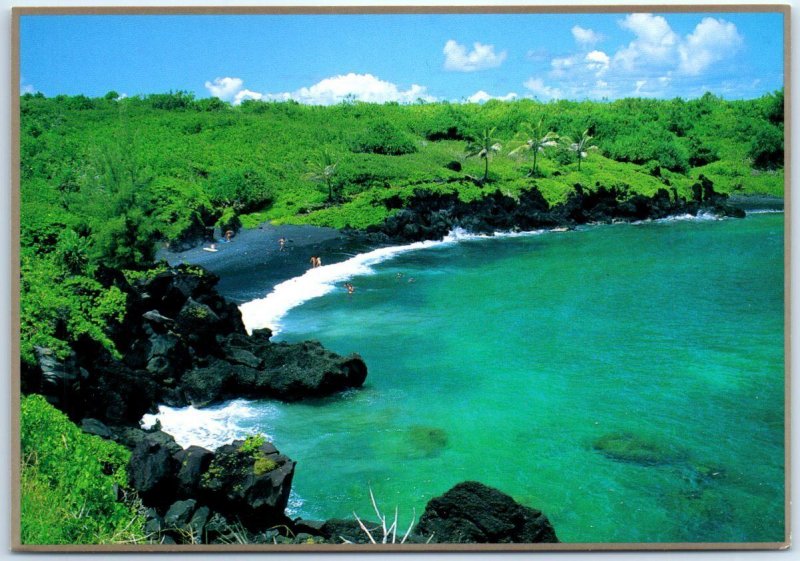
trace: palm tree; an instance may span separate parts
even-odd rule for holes
[[[544,152],[545,147],[555,146],[557,143],[558,136],[555,132],[551,131],[544,133],[543,120],[541,118],[536,126],[527,123],[523,123],[520,131],[517,133],[515,144],[520,144],[510,152],[509,155],[514,155],[524,150],[532,152],[533,156],[533,166],[528,176],[535,177],[537,168],[537,157],[539,152]]]
[[[576,142],[572,142],[570,138],[565,138],[565,143],[568,143],[568,149],[576,153],[578,161],[578,172],[581,168],[581,160],[587,157],[589,150],[598,150],[598,146],[589,144],[593,137],[588,134],[588,129],[581,134],[580,139]]]
[[[336,173],[337,163],[333,161],[333,157],[327,149],[323,149],[320,153],[318,158],[311,160],[307,162],[308,172],[304,175],[305,179],[317,183],[324,184],[327,188],[328,193],[327,202],[330,203],[334,202],[334,198],[333,178]]]
[[[486,128],[478,138],[469,141],[466,148],[466,157],[471,157],[476,156],[485,160],[485,170],[482,182],[486,182],[488,179],[489,156],[494,152],[500,152],[501,146],[494,136],[495,128],[490,129]]]

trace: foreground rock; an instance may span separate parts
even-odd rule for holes
[[[37,349],[38,367],[23,369],[23,392],[38,392],[77,421],[87,417],[112,425],[136,426],[145,413],[154,412],[158,404],[204,406],[231,398],[272,398],[290,401],[323,396],[363,385],[367,374],[366,365],[358,355],[340,356],[325,349],[316,341],[294,344],[270,342],[271,332],[263,329],[247,336],[237,306],[225,300],[214,290],[219,278],[199,268],[182,266],[167,268],[144,274],[142,279],[129,284],[119,272],[104,270],[99,277],[108,285],[115,285],[127,295],[128,303],[125,321],[113,329],[111,335],[122,355],[120,360],[89,340],[78,341],[70,358],[58,361],[48,349]]]
[[[417,527],[416,532],[424,536],[433,536],[432,542],[443,543],[555,543],[559,542],[554,529],[547,518],[541,511],[521,505],[502,492],[477,482],[470,481],[458,484],[444,494],[429,501]]]

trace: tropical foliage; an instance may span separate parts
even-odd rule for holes
[[[248,100],[236,107],[215,99],[198,100],[184,91],[122,99],[111,91],[104,97],[23,95],[21,101],[21,179],[22,355],[30,362],[34,345],[46,346],[65,354],[69,343],[85,336],[113,349],[107,327],[123,318],[125,295],[103,279],[103,266],[139,270],[153,260],[158,243],[182,245],[210,228],[232,229],[266,220],[337,227],[364,227],[380,222],[399,209],[415,190],[456,191],[464,201],[484,196],[486,181],[512,196],[535,183],[550,202],[562,200],[575,184],[617,186],[649,196],[665,185],[688,198],[700,174],[712,180],[718,192],[783,195],[783,92],[752,100],[726,101],[709,94],[694,100],[623,99],[611,102],[490,101],[484,104],[421,103],[412,105],[348,102],[328,107]],[[556,137],[576,130],[585,132],[569,141]],[[530,163],[513,156],[531,155]]]
[[[20,421],[21,437],[21,541],[25,544],[137,543],[144,540],[144,518],[135,497],[127,493],[127,479],[126,468],[130,454],[124,447],[96,436],[86,434],[40,396],[34,395],[23,398],[21,405]]]

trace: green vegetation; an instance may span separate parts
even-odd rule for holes
[[[127,479],[126,468],[130,454],[124,447],[96,436],[86,434],[40,396],[33,395],[23,398],[21,405],[21,541],[25,544],[137,543],[144,540],[144,520],[137,502],[130,495],[126,496]],[[125,498],[118,500],[120,494]]]
[[[126,269],[132,278],[150,267],[157,243],[182,244],[201,237],[209,226],[224,230],[255,226],[262,221],[362,228],[377,224],[401,208],[417,189],[457,193],[462,200],[472,200],[496,189],[513,196],[535,184],[551,203],[562,200],[577,182],[589,188],[598,184],[651,195],[664,186],[686,198],[702,173],[720,193],[783,195],[783,91],[746,101],[725,101],[710,94],[694,100],[623,99],[611,102],[490,101],[483,105],[440,103],[407,105],[348,102],[328,107],[247,100],[236,108],[215,99],[195,100],[191,94],[179,92],[121,99],[112,92],[103,97],[23,95],[21,101],[21,135],[22,357],[30,363],[34,344],[49,347],[64,356],[70,343],[87,336],[114,351],[107,327],[123,319],[125,295],[102,281],[102,266]],[[572,131],[585,131],[569,141]]]

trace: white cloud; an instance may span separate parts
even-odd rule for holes
[[[573,37],[578,44],[585,47],[591,47],[604,39],[604,36],[590,29],[586,29],[576,25],[571,30]]]
[[[595,50],[588,53],[587,54],[584,59],[586,66],[590,71],[594,72],[596,76],[600,76],[608,70],[610,62],[610,57],[605,53],[599,50]]]
[[[414,84],[407,90],[402,90],[396,85],[390,82],[382,80],[370,74],[360,74],[351,73],[324,79],[309,87],[304,87],[290,93],[268,94],[264,97],[271,99],[285,99],[290,98],[302,103],[320,105],[329,105],[338,103],[351,96],[360,101],[376,103],[382,103],[393,101],[404,103],[413,102],[420,98],[427,101],[431,101],[435,99],[427,93],[427,88]]]
[[[364,102],[383,103],[393,101],[404,103],[410,103],[422,99],[426,101],[436,101],[434,97],[428,94],[426,87],[414,84],[408,90],[403,90],[393,83],[382,80],[370,74],[360,74],[351,73],[326,78],[308,87],[303,87],[291,92],[263,93],[243,88],[243,81],[238,78],[216,78],[213,83],[206,81],[206,88],[215,96],[238,105],[247,100],[281,101],[294,100],[302,103],[316,105],[329,105],[338,103],[350,98]]]
[[[260,100],[265,96],[258,92],[253,91],[246,89],[244,89],[237,92],[233,98],[233,105],[240,105],[243,101],[248,100]]]
[[[483,103],[490,100],[510,101],[515,99],[519,96],[514,92],[510,92],[503,96],[493,96],[483,90],[479,90],[479,91],[475,93],[467,98],[467,102],[472,103]]]
[[[559,99],[563,97],[560,89],[545,85],[541,78],[529,78],[523,85],[535,96],[544,100]]]
[[[548,75],[551,84],[550,89],[571,98],[597,97],[617,97],[623,95],[638,95],[652,97],[665,97],[680,92],[686,95],[685,84],[696,84],[696,77],[701,77],[719,63],[733,58],[744,43],[744,39],[733,23],[711,17],[704,17],[690,33],[682,36],[674,31],[665,17],[644,13],[632,13],[619,20],[619,26],[634,35],[631,41],[612,52],[594,49],[590,46],[591,32],[576,25],[571,31],[578,45],[574,51],[551,59],[551,69]],[[540,95],[547,96],[547,87],[542,82]]]
[[[556,77],[562,77],[568,74],[571,70],[580,60],[580,55],[574,55],[567,57],[559,57],[551,59],[551,76]]]
[[[205,81],[205,87],[211,94],[213,96],[226,101],[231,101],[242,88],[244,82],[239,78],[224,77],[222,78],[217,77],[213,82]]]
[[[673,31],[664,17],[643,13],[629,14],[619,25],[632,32],[636,37],[628,46],[618,51],[613,59],[626,69],[631,70],[642,65],[665,63],[675,56],[675,50],[680,40],[679,36]]]
[[[706,17],[696,26],[694,30],[679,47],[680,61],[679,69],[682,73],[695,76],[703,72],[713,64],[735,53],[743,43],[743,39],[734,24],[724,20]]]
[[[503,51],[497,54],[493,45],[486,45],[476,42],[473,45],[473,50],[468,53],[466,47],[453,40],[448,40],[445,45],[443,51],[445,55],[444,67],[446,70],[464,72],[472,72],[497,67],[501,65],[507,56],[507,52]]]

